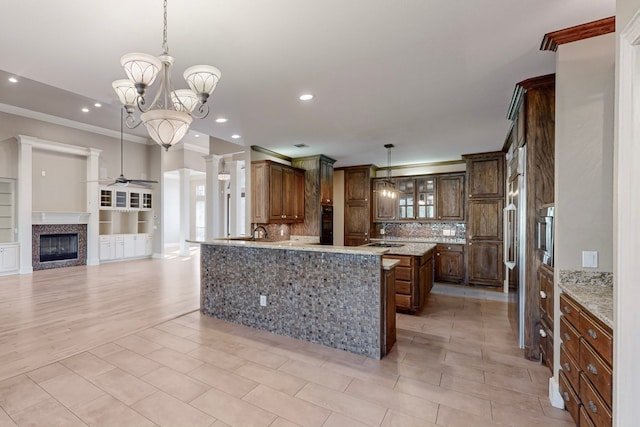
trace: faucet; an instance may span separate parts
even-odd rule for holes
[[[262,229],[264,232],[264,239],[268,239],[268,233],[265,227],[261,225],[258,225],[253,229],[252,234],[251,240],[254,241],[256,240],[255,234],[258,229]]]

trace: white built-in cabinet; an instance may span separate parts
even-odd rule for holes
[[[0,178],[0,274],[12,272],[18,270],[19,264],[19,246],[17,241],[16,214],[16,209],[15,180],[8,178]]]
[[[101,187],[100,194],[99,226],[100,232],[100,261],[106,261],[150,256],[152,252],[153,214],[153,194],[152,190],[133,188]]]

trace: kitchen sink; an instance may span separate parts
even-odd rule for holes
[[[382,247],[387,248],[396,247],[400,247],[404,246],[404,244],[396,243],[391,243],[379,242],[375,242],[377,243],[372,243],[367,245],[367,246],[372,247]]]

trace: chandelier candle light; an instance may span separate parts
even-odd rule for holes
[[[385,144],[384,146],[387,150],[388,157],[387,178],[383,181],[382,196],[394,199],[396,198],[396,190],[395,183],[391,179],[391,149],[395,146],[392,144]]]
[[[183,75],[190,89],[174,90],[171,81],[171,68],[175,59],[168,54],[167,33],[167,0],[164,0],[163,53],[157,57],[143,53],[130,53],[123,56],[120,60],[128,78],[114,81],[112,85],[127,113],[126,126],[133,129],[143,122],[152,139],[166,150],[180,141],[186,135],[193,118],[202,119],[208,115],[209,111],[207,100],[214,90],[221,76],[220,69],[207,65],[197,65],[187,68]],[[160,86],[153,100],[149,104],[145,98],[145,92],[154,82],[160,72]],[[134,115],[136,106],[142,113],[137,120]]]

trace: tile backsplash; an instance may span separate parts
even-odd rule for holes
[[[421,223],[419,222],[410,222],[406,223],[374,223],[373,238],[386,238],[384,237],[405,238],[437,239],[448,238],[464,239],[466,236],[466,223],[438,222]],[[384,228],[384,234],[381,232]]]

